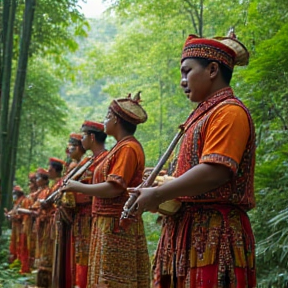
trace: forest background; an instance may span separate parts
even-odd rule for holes
[[[108,10],[96,19],[85,19],[78,6],[77,0],[59,0],[55,1],[41,0],[2,0],[0,6],[1,24],[0,28],[1,118],[0,138],[2,191],[1,212],[2,227],[7,225],[2,216],[3,207],[11,205],[11,189],[7,189],[11,180],[27,189],[28,173],[40,167],[47,167],[49,157],[66,158],[65,149],[70,132],[78,132],[84,119],[100,121],[104,119],[109,104],[113,98],[142,91],[142,103],[149,116],[147,123],[139,126],[136,135],[143,145],[146,156],[146,166],[154,166],[176,133],[179,126],[195,106],[189,103],[180,87],[180,57],[183,44],[189,33],[209,37],[226,35],[229,28],[233,27],[239,40],[245,43],[250,52],[250,62],[248,67],[235,68],[233,79],[231,84],[236,94],[249,108],[255,122],[257,137],[257,158],[255,180],[257,207],[249,212],[257,243],[257,274],[259,287],[287,287],[288,279],[288,196],[288,85],[288,24],[287,20],[288,6],[287,1],[279,0],[117,0],[103,0]],[[160,228],[155,222],[156,215],[144,213],[146,231],[151,255],[156,246]],[[115,141],[109,137],[106,148],[111,148]],[[16,16],[11,23],[11,14]]]

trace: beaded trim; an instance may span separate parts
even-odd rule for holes
[[[193,44],[183,49],[181,61],[182,62],[187,58],[205,58],[205,59],[218,61],[226,66],[230,69],[233,70],[234,64],[234,59],[228,54],[224,51],[218,48],[207,45],[199,44]]]

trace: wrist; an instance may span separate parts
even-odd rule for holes
[[[155,199],[158,205],[159,205],[164,202],[166,201],[165,196],[164,198],[165,193],[163,193],[163,189],[162,188],[161,190],[162,186],[158,187],[155,190]]]

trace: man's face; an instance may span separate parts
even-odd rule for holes
[[[28,185],[30,190],[35,188],[37,186],[36,181],[36,176],[32,178],[29,178],[29,180]]]
[[[36,182],[38,187],[40,187],[45,186],[43,185],[47,182],[40,176],[42,175],[37,174],[36,177]]]
[[[89,134],[85,132],[83,132],[82,135],[82,140],[81,140],[83,148],[86,150],[90,150],[91,148],[92,142],[92,138],[91,134]]]
[[[108,111],[104,121],[104,132],[108,135],[113,135],[114,132],[112,131],[115,131],[115,125],[117,122],[117,116],[113,113],[111,109],[108,109]]]
[[[206,67],[201,66],[197,60],[193,59],[185,59],[181,66],[181,85],[185,93],[190,100],[190,101],[199,103],[205,100],[209,96],[210,92],[211,81],[210,76],[210,64]]]
[[[56,179],[58,175],[57,174],[56,170],[55,169],[52,165],[49,165],[48,171],[48,175],[49,179],[54,180],[52,179]]]
[[[68,145],[69,153],[70,157],[73,159],[75,159],[75,155],[77,158],[78,150],[78,146],[77,146],[70,144]]]
[[[13,192],[12,197],[13,197],[13,201],[15,201],[20,198],[23,194],[18,192]]]

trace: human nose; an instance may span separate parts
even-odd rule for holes
[[[180,85],[184,88],[186,88],[188,84],[188,82],[187,78],[183,77],[182,76],[180,83]]]

